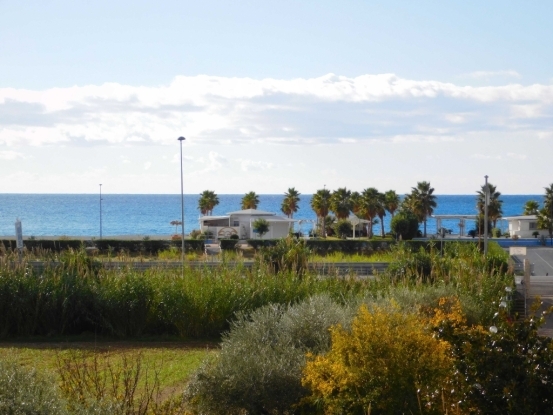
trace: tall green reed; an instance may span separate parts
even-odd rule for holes
[[[0,335],[4,337],[40,335],[73,335],[85,332],[122,337],[166,334],[187,337],[217,336],[229,327],[229,322],[237,311],[248,311],[270,303],[293,303],[319,292],[330,292],[333,297],[343,299],[367,289],[372,282],[353,280],[321,279],[312,274],[299,279],[293,272],[275,274],[261,268],[248,269],[242,265],[234,266],[223,264],[216,268],[186,268],[183,276],[180,269],[152,269],[142,272],[134,270],[130,267],[116,270],[104,269],[81,252],[74,252],[60,258],[60,264],[36,272],[28,264],[0,267]]]
[[[428,290],[453,292],[465,299],[464,303],[478,319],[489,318],[482,305],[495,300],[514,279],[502,271],[505,258],[483,257],[475,248],[465,244],[453,244],[442,252],[433,246],[428,251],[413,252],[404,247],[395,248],[391,254],[394,258],[389,271],[372,279],[353,276],[319,276],[310,272],[300,277],[293,271],[275,272],[261,265],[250,269],[241,264],[235,266],[224,262],[217,267],[185,268],[184,276],[179,269],[150,269],[143,272],[128,268],[108,270],[89,258],[83,250],[64,253],[58,257],[59,266],[46,266],[42,271],[35,271],[26,263],[9,265],[5,262],[0,267],[0,333],[1,337],[95,334],[122,337],[169,335],[191,338],[218,336],[227,329],[236,312],[247,312],[271,303],[292,304],[315,294],[326,293],[336,301],[343,303],[394,296],[403,289],[403,294],[397,296],[400,301],[412,302],[419,298],[426,298]]]

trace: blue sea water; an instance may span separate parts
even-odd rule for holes
[[[0,236],[14,236],[14,222],[19,218],[22,222],[24,236],[85,236],[98,237],[100,232],[100,204],[99,195],[87,194],[0,194]],[[102,199],[102,231],[104,237],[119,235],[166,235],[175,233],[175,228],[170,222],[181,218],[181,199],[179,194],[157,195],[117,194],[103,194]],[[476,195],[438,195],[435,214],[476,214]],[[502,195],[504,216],[521,214],[525,202],[529,200],[543,201],[543,195]],[[184,195],[185,213],[185,233],[199,228],[198,195]],[[213,211],[213,215],[223,215],[229,212],[239,210],[242,195],[219,195],[220,204]],[[259,195],[260,203],[257,209],[279,213],[283,195]],[[310,207],[311,195],[302,195],[298,212],[294,215],[294,219],[303,219],[316,220],[315,214]],[[458,233],[457,220],[442,221],[442,226],[452,229],[454,233]],[[427,225],[427,233],[436,233],[436,221],[430,218]],[[305,232],[310,231],[312,224],[302,224],[301,230]],[[390,217],[386,216],[384,223],[385,229],[389,230]],[[378,235],[381,225],[377,225],[374,230]],[[468,223],[466,230],[471,230],[474,224]]]

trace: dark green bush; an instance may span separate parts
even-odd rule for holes
[[[544,323],[548,313],[538,315],[537,308],[531,312],[529,317],[522,320],[513,321],[504,309],[499,309],[490,325],[489,330],[484,330],[480,327],[461,327],[446,320],[434,329],[437,337],[451,344],[451,350],[455,360],[456,372],[451,383],[452,392],[466,413],[486,415],[518,414],[525,415],[553,413],[553,348],[552,338],[538,335],[538,328]]]
[[[348,237],[352,236],[353,228],[351,222],[348,220],[338,220],[333,226],[334,232],[336,236],[342,239],[346,239]]]
[[[229,239],[221,239],[219,240],[220,244],[222,250],[228,251],[235,250],[236,248],[237,240],[233,238]]]
[[[275,246],[267,247],[262,247],[259,251],[256,257],[258,265],[263,266],[268,266],[273,273],[277,273],[282,271],[294,273],[299,276],[306,274],[310,251],[306,246],[305,241],[289,236],[278,241]]]
[[[73,240],[25,240],[24,245],[27,250],[33,250],[40,249],[58,253],[71,250],[75,251],[88,246],[94,246],[98,248],[101,254],[125,252],[129,254],[157,255],[161,251],[167,250],[174,246],[180,249],[181,245],[180,239],[175,241],[169,240],[130,240],[102,239],[100,240],[87,241]],[[185,239],[185,250],[188,252],[203,252],[204,248],[204,240]],[[15,241],[9,240],[0,240],[0,244],[3,244],[5,249],[16,249]]]
[[[341,252],[346,254],[365,253],[369,253],[382,250],[387,250],[396,242],[390,239],[378,240],[357,239],[355,240],[337,240],[315,239],[309,239],[305,241],[307,247],[315,254],[320,255],[324,255],[328,253]],[[279,239],[273,239],[257,240],[247,240],[247,243],[257,250],[262,247],[274,246],[278,243]]]
[[[398,239],[401,237],[402,240],[408,240],[412,239],[417,236],[417,233],[419,229],[419,223],[417,218],[412,212],[406,211],[402,211],[397,214],[392,218],[391,223],[391,229]]]

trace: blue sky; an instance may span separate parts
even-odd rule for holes
[[[371,187],[406,192],[420,180],[429,180],[440,194],[473,193],[486,175],[505,194],[542,193],[542,188],[552,182],[553,126],[553,24],[553,2],[346,1],[342,2],[310,1],[216,1],[102,2],[37,1],[21,2],[0,0],[0,178],[0,192],[91,193],[103,182],[106,193],[176,193],[180,191],[177,136],[185,135],[185,192],[196,193],[209,188],[221,193],[281,193],[293,185],[305,194],[323,187],[347,186],[356,190]]]

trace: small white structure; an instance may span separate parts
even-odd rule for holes
[[[526,216],[521,216],[503,217],[502,220],[508,221],[508,230],[511,237],[516,235],[520,238],[530,238],[535,237],[534,232],[538,232],[540,235],[544,235],[548,236],[548,230],[543,230],[538,229],[538,219],[536,215],[524,215]]]
[[[436,228],[438,235],[443,228],[442,224],[442,220],[457,220],[460,221],[456,224],[459,228],[459,236],[465,236],[466,225],[466,221],[476,221],[479,217],[476,215],[462,215],[453,214],[449,215],[432,215],[432,217],[436,219]],[[450,233],[452,232],[447,232]]]
[[[260,236],[253,231],[253,222],[261,218],[266,220],[269,224],[269,231],[263,235],[262,239],[270,239],[286,237],[293,227],[294,219],[278,216],[275,213],[252,209],[248,209],[229,213],[224,216],[204,216],[200,217],[200,230],[205,233],[210,232],[215,240],[229,238],[233,235],[238,235],[239,239],[254,239]]]

